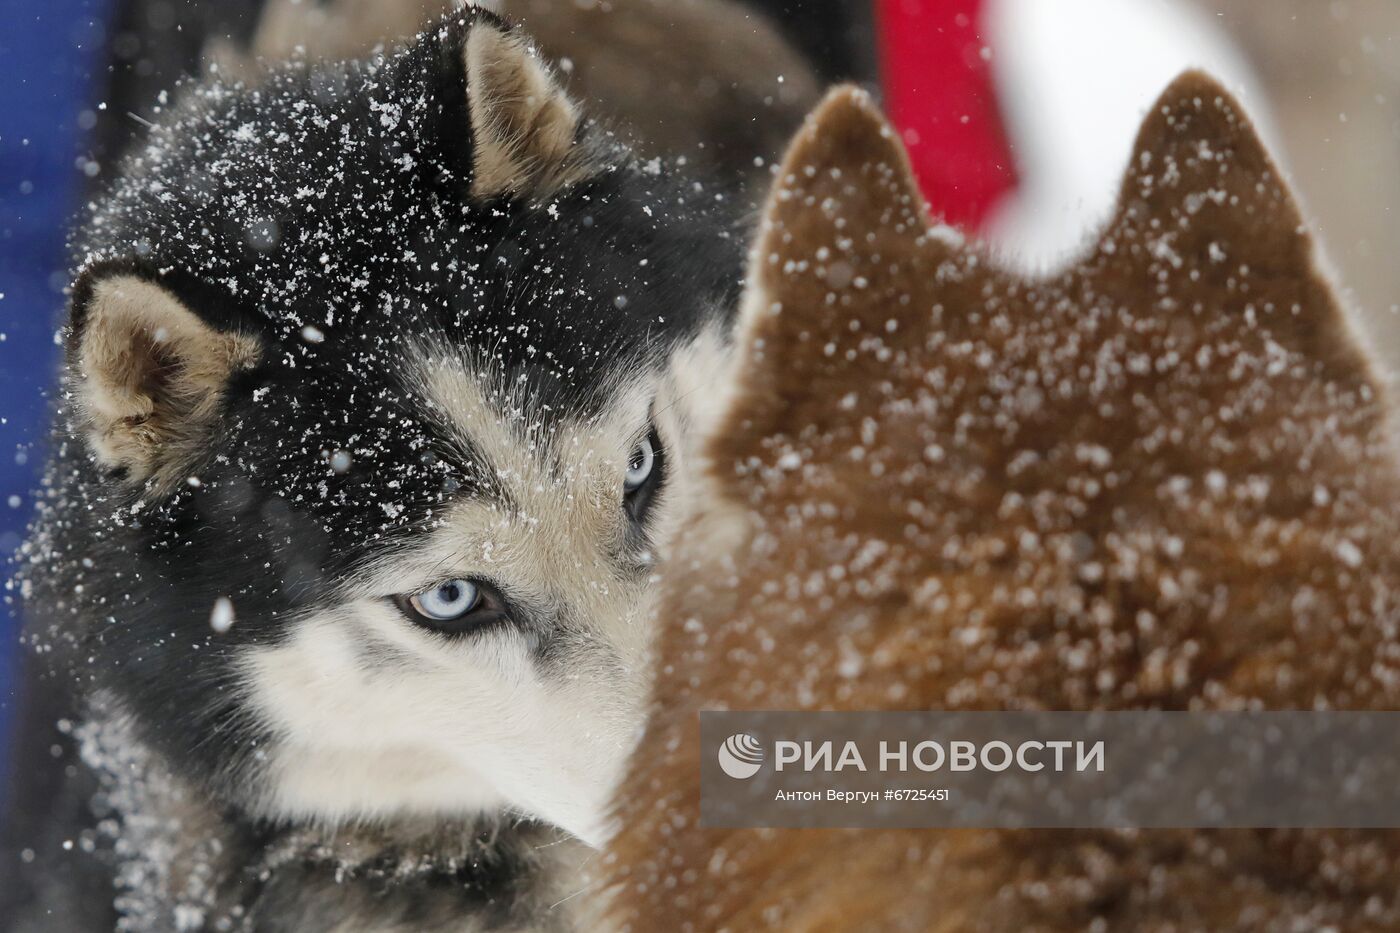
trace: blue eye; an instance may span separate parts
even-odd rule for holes
[[[410,596],[407,601],[414,611],[425,619],[435,622],[440,622],[456,620],[478,608],[482,601],[479,586],[467,580],[455,579],[444,583],[432,589]]]
[[[628,468],[624,478],[624,492],[630,494],[641,488],[652,475],[656,461],[656,452],[650,436],[642,441],[629,459]]]
[[[510,617],[504,597],[489,583],[458,578],[447,581],[416,594],[392,597],[393,601],[412,623],[437,634],[454,637],[482,631],[496,624],[508,622]]]

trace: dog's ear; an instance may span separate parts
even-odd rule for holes
[[[219,331],[202,320],[164,286],[134,274],[118,273],[84,278],[76,288],[68,354],[69,378],[77,419],[98,462],[136,484],[153,479],[160,485],[179,480],[181,472],[198,460],[217,421],[228,381],[235,372],[254,366],[262,353],[259,339],[243,333]]]
[[[1255,258],[1272,258],[1280,264],[1310,250],[1302,215],[1267,148],[1239,103],[1217,80],[1200,71],[1188,71],[1177,78],[1162,94],[1140,128],[1119,198],[1119,223],[1131,224],[1135,233],[1154,231],[1175,241],[1187,236],[1193,242],[1224,235]]]
[[[473,195],[483,198],[511,195],[544,196],[578,176],[583,158],[578,145],[580,113],[541,56],[521,33],[494,16],[478,11],[462,42],[473,147]]]
[[[907,312],[892,290],[889,304],[871,298],[901,283],[900,259],[924,250],[933,232],[907,155],[894,130],[865,92],[849,86],[834,89],[810,116],[788,149],[764,211],[756,244],[749,258],[748,287],[742,327],[761,337],[808,339],[818,330],[850,328],[852,316],[887,319]]]
[[[1265,330],[1281,347],[1323,364],[1335,378],[1369,371],[1330,283],[1318,268],[1317,251],[1298,204],[1261,137],[1238,102],[1222,85],[1204,73],[1192,71],[1181,75],[1160,98],[1142,126],[1121,191],[1118,212],[1086,266],[1115,270],[1118,277],[1154,284],[1156,312],[1172,315],[1178,326],[1233,327]]]
[[[748,263],[748,275],[736,333],[742,404],[755,430],[766,430],[798,416],[813,425],[844,416],[834,408],[846,384],[889,367],[885,352],[916,332],[930,312],[929,302],[915,299],[929,294],[940,265],[958,251],[946,231],[931,225],[908,158],[895,132],[865,92],[845,86],[831,91],[792,142],[773,186]]]

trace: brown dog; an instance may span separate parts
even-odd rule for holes
[[[608,855],[615,921],[628,930],[1048,930],[1397,929],[1400,834],[1348,832],[727,831],[698,829],[698,709],[1395,709],[1400,706],[1400,492],[1382,390],[1323,277],[1293,198],[1238,105],[1208,77],[1189,73],[1167,92],[1142,129],[1113,223],[1079,264],[1048,281],[1018,279],[929,223],[898,141],[864,96],[848,89],[831,95],[789,150],[752,260],[735,389],[710,448],[709,485],[670,575],[656,662],[655,712],[619,805],[620,832]]]

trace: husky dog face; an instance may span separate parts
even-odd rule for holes
[[[415,813],[521,812],[595,839],[602,801],[636,731],[645,594],[678,497],[685,433],[696,406],[738,260],[712,197],[674,189],[600,140],[525,42],[496,18],[474,10],[448,21],[393,58],[322,71],[290,70],[253,89],[199,86],[174,110],[90,221],[69,329],[62,439],[30,569],[32,638],[71,655],[136,732],[204,785],[258,815],[334,822]]]

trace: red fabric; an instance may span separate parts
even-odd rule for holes
[[[902,135],[932,213],[972,231],[983,225],[998,200],[1015,186],[1015,172],[995,92],[991,62],[979,33],[979,17],[986,0],[876,0],[877,27],[886,110]]]

